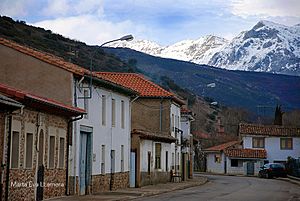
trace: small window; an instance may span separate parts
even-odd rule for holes
[[[156,143],[155,146],[155,169],[161,169],[161,145],[160,143]]]
[[[231,159],[231,167],[238,167],[238,160],[236,159]]]
[[[285,150],[292,150],[293,148],[293,139],[291,138],[280,138],[280,149]]]
[[[105,126],[106,124],[106,96],[104,95],[102,95],[102,125]]]
[[[11,139],[12,137],[11,142],[11,168],[18,168],[19,166],[19,132],[13,131],[12,134]]]
[[[125,105],[123,99],[121,102],[121,128],[125,128]]]
[[[85,89],[84,92],[84,109],[87,113],[85,116],[84,114],[84,118],[88,119],[86,118],[88,118],[88,109],[89,111],[88,98],[87,98],[89,95],[88,90]]]
[[[25,167],[28,168],[32,168],[33,158],[33,134],[31,133],[27,133],[26,136],[26,155],[25,159],[26,159],[25,163]]]
[[[105,145],[102,145],[101,150],[102,148],[101,153],[102,151],[101,156],[102,154],[101,161],[101,174],[105,174]]]
[[[111,113],[112,117],[112,127],[115,127],[116,121],[115,123],[116,119],[116,117],[115,119],[116,115],[115,112],[116,114],[116,108],[114,107],[116,107],[115,103],[115,99],[112,99],[112,115]]]
[[[261,137],[253,137],[252,140],[252,147],[255,148],[264,148],[265,146],[265,139]]]
[[[121,145],[121,172],[124,172],[124,145]]]
[[[49,155],[48,153],[49,160],[48,158],[49,164],[49,168],[54,168],[55,164],[54,161],[55,163],[55,136],[50,136],[49,139]]]
[[[60,137],[59,144],[59,168],[64,168],[65,164],[65,138]]]
[[[175,125],[174,120],[175,122],[174,114],[172,114],[171,124],[171,128],[174,133],[175,130]]]
[[[215,163],[221,163],[221,155],[219,154],[215,154]]]

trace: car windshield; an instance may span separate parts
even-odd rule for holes
[[[284,165],[282,164],[271,164],[271,166],[270,164],[271,168],[284,168]]]

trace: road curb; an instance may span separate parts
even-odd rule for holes
[[[193,182],[193,183],[182,186],[175,187],[171,189],[164,190],[153,192],[142,193],[142,195],[137,197],[128,199],[128,198],[114,200],[117,201],[133,200],[145,197],[149,197],[158,195],[162,194],[179,190],[183,190],[189,188],[203,185],[208,182],[208,178],[203,176],[203,181]]]

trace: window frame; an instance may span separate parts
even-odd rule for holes
[[[107,104],[106,99],[106,95],[102,95],[101,97],[102,97],[101,107],[102,111],[102,115],[101,117],[102,119],[101,118],[102,123],[101,121],[102,126],[106,126],[106,106]]]
[[[116,127],[116,101],[113,97],[111,100],[111,125],[112,127]]]
[[[11,145],[10,150],[11,148],[10,153],[11,153],[10,156],[10,169],[19,169],[20,167],[20,136],[21,138],[20,133],[20,131],[13,130],[11,133]],[[12,161],[13,157],[13,135],[14,133],[18,133],[18,153],[17,151],[18,155],[17,162],[17,167],[12,167],[13,159]]]
[[[66,160],[66,137],[62,136],[59,136],[58,139],[58,160],[57,167],[60,169],[64,169],[66,166],[65,160]],[[61,154],[61,148],[60,150],[61,146],[60,148],[61,144],[61,141],[59,140],[63,139],[64,141],[63,157],[64,158],[63,162],[63,166],[60,166]],[[55,159],[54,160],[55,162]]]
[[[161,169],[161,160],[162,162],[161,158],[162,156],[161,157],[162,148],[162,144],[160,143],[155,143],[155,167],[153,168],[157,169]],[[157,146],[159,146],[159,151],[160,152],[158,152],[157,148],[158,150]],[[157,154],[159,153],[159,155]]]
[[[265,148],[265,138],[263,137],[252,137],[252,148],[261,148],[261,149]],[[260,146],[260,143],[257,143],[260,141],[264,142],[262,144],[264,145]],[[257,142],[256,144],[255,145],[254,141],[257,140]]]
[[[32,169],[33,167],[33,163],[34,159],[33,161],[34,153],[34,141],[35,137],[34,133],[28,132],[26,133],[25,134],[24,149],[24,168],[27,169]],[[28,134],[31,134],[32,135],[32,139],[31,154],[31,167],[28,167],[27,164],[27,153],[28,149],[27,151],[28,145],[27,146],[28,138]]]
[[[48,141],[48,157],[47,157],[48,159],[47,164],[49,169],[55,169],[55,160],[56,156],[55,158],[56,146],[56,140],[57,140],[55,135],[51,134],[49,134]],[[53,137],[54,137],[54,146],[53,161],[53,167],[50,167],[50,147],[51,149],[50,142],[50,138]]]
[[[283,150],[293,150],[293,138],[291,137],[283,137],[285,138],[280,138],[280,149]],[[288,144],[289,139],[291,142],[290,146],[291,145],[292,146],[288,147],[289,142]],[[284,145],[285,146],[282,146],[283,144],[282,145],[283,140],[285,142]]]
[[[125,127],[125,101],[123,100],[121,100],[121,128],[124,129]]]

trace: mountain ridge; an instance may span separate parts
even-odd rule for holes
[[[209,35],[193,40],[184,40],[168,46],[161,46],[155,42],[142,40],[133,41],[128,43],[116,43],[109,46],[110,47],[125,47],[148,54],[164,58],[169,58],[192,62],[198,64],[206,64],[208,65],[231,70],[240,70],[284,74],[300,76],[300,25],[289,26],[283,25],[269,21],[261,20],[248,31],[243,31],[231,40],[229,41],[221,37]]]

